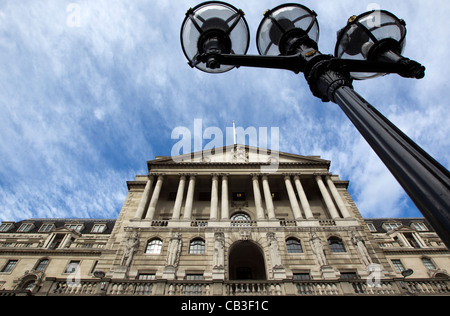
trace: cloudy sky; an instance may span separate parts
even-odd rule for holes
[[[350,182],[349,190],[364,217],[421,216],[416,208],[337,105],[320,101],[312,96],[303,76],[280,70],[240,68],[220,75],[207,74],[190,68],[181,50],[179,30],[187,9],[196,5],[198,1],[138,0],[71,0],[2,0],[0,8],[0,220],[17,220],[46,217],[116,218],[127,194],[126,181],[147,172],[146,163],[157,155],[170,155],[172,147],[178,140],[171,139],[172,130],[183,125],[193,131],[194,119],[201,119],[204,127],[218,127],[225,132],[234,119],[240,127],[280,127],[280,151],[303,155],[317,155],[332,161],[331,172]],[[443,77],[450,74],[448,24],[450,4],[447,0],[412,0],[380,1],[376,3],[383,9],[391,11],[407,22],[408,34],[405,55],[422,63],[427,67],[426,79],[420,80],[406,79],[393,75],[353,84],[356,90],[443,165],[448,168],[450,164],[450,116],[447,105],[450,85]],[[304,0],[303,4],[317,12],[321,30],[319,46],[322,53],[333,53],[337,29],[344,26],[349,16],[367,11],[370,2],[351,0]],[[255,34],[263,12],[282,3],[274,0],[234,0],[230,3],[244,10],[251,34],[250,53],[256,54]]]

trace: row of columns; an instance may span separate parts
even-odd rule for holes
[[[284,174],[284,180],[293,214],[296,220],[314,218],[312,211],[301,182],[299,175]],[[344,218],[350,218],[351,216],[346,207],[329,174],[324,175],[320,174],[316,174],[315,178],[318,186],[330,215],[334,219],[341,218],[338,209]],[[145,213],[145,219],[153,219],[164,179],[163,175],[151,176],[147,182],[135,216],[138,219],[142,219]],[[186,182],[188,179],[188,186],[185,204],[183,219],[191,220],[196,178],[196,174],[181,174],[179,182],[172,217],[175,220],[180,218]],[[228,174],[212,174],[210,219],[214,220],[219,218],[218,210],[219,198],[219,177],[221,177],[222,184],[221,199],[221,219],[229,219],[228,180]],[[262,202],[262,197],[259,180],[260,174],[251,174],[257,220],[265,219],[265,214]],[[263,174],[261,177],[263,192],[267,213],[269,219],[276,219],[273,201],[268,179],[268,175]],[[300,201],[299,205],[291,179],[292,175],[295,187]],[[150,193],[156,176],[156,185],[150,198]],[[145,207],[150,200],[146,214]],[[327,184],[331,193],[331,197],[326,186]],[[304,212],[304,217],[301,211],[300,205]],[[323,180],[323,175],[326,180],[326,185]],[[338,207],[336,209],[333,199]]]

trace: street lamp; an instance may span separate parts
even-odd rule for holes
[[[231,65],[219,65],[212,54],[245,54],[248,49],[250,36],[248,26],[245,20],[243,11],[236,8],[226,3],[210,1],[201,4],[187,11],[181,32],[181,40],[183,51],[191,66],[207,72],[220,73],[231,70],[235,66]],[[205,61],[198,58],[201,55],[209,56]]]
[[[243,12],[222,2],[209,1],[199,5],[187,12],[181,31],[182,46],[191,67],[196,67],[204,71],[214,73],[227,71],[238,66],[273,68],[290,70],[296,73],[303,72],[313,94],[325,102],[331,101],[338,104],[397,180],[446,245],[450,249],[450,172],[435,160],[364,99],[354,91],[352,84],[353,79],[366,79],[390,73],[395,73],[407,78],[423,78],[425,74],[425,67],[401,55],[405,45],[406,28],[404,22],[388,11],[375,10],[351,17],[345,27],[338,32],[338,39],[335,51],[335,56],[322,54],[318,49],[319,27],[315,12],[300,4],[283,4],[265,12],[257,32],[257,47],[260,55],[245,55],[248,47],[248,31]],[[234,32],[233,38],[222,35]],[[226,16],[223,11],[231,11]]]

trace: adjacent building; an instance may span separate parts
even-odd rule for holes
[[[219,296],[266,295],[450,295],[450,253],[429,224],[422,218],[389,218],[363,219],[347,190],[349,183],[329,172],[330,162],[315,156],[303,156],[238,145],[231,146],[174,157],[157,157],[148,163],[148,173],[128,182],[128,194],[117,219],[32,219],[15,222],[3,221],[0,226],[0,295],[212,295]]]

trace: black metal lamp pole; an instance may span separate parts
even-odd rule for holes
[[[232,35],[225,52],[219,44],[206,47],[205,43],[215,43],[217,38],[205,40],[203,33],[211,33],[211,18],[206,19],[201,16],[207,6],[214,7],[217,12],[224,15],[220,21],[214,21],[225,34],[231,34],[238,22],[236,19],[243,19],[243,12],[222,2],[207,2],[188,11],[182,30],[182,45],[191,66],[209,72],[222,72],[230,70],[234,66],[243,66],[286,69],[296,73],[303,72],[313,94],[324,102],[331,101],[338,104],[397,180],[449,249],[450,247],[450,172],[435,160],[357,93],[353,90],[352,79],[365,79],[388,73],[395,73],[408,78],[424,78],[425,67],[401,55],[406,33],[405,23],[386,11],[375,11],[352,17],[346,27],[340,31],[335,53],[337,57],[321,54],[317,49],[318,25],[315,13],[302,5],[294,4],[282,5],[267,11],[258,29],[257,40],[258,51],[262,56],[238,55],[232,51],[233,39]],[[196,24],[192,29],[199,33],[197,47],[187,53],[185,38],[189,30],[189,23]],[[380,20],[377,25],[371,25],[373,14],[379,14]],[[232,13],[225,14],[222,6],[226,6]],[[245,48],[244,55],[248,47],[248,43],[240,46]],[[229,20],[229,30],[224,22]],[[389,38],[384,35],[390,33]]]

